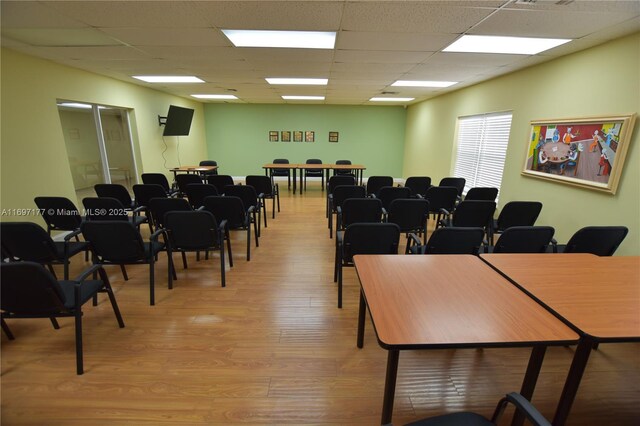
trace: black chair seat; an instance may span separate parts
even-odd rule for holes
[[[70,241],[66,243],[62,242],[54,241],[54,245],[57,253],[60,258],[63,258],[65,255],[65,244],[68,245],[68,256],[71,257],[78,253],[89,249],[89,244],[86,242],[72,242]]]
[[[99,280],[84,280],[80,286],[80,305],[81,305],[92,299],[95,294],[103,287],[103,282]],[[58,281],[65,297],[64,307],[67,309],[73,309],[75,306],[75,289],[76,281],[65,280],[63,281]]]

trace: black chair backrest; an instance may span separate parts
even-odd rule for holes
[[[353,171],[352,169],[336,169],[335,171],[335,175],[352,175]],[[353,163],[349,160],[336,160],[335,164],[338,165],[350,165]]]
[[[200,211],[171,211],[166,214],[165,219],[165,228],[167,231],[172,249],[195,250],[218,246],[219,242],[217,230],[218,226],[216,219],[213,214],[205,210]]]
[[[425,247],[425,254],[470,254],[477,255],[482,244],[484,235],[484,228],[476,227],[442,227],[433,231]]]
[[[26,261],[20,262],[4,263],[0,265],[0,284],[2,297],[0,301],[0,306],[3,311],[19,315],[35,315],[42,314],[42,316],[52,315],[64,311],[66,300],[63,290],[54,276],[39,263]]]
[[[90,242],[91,250],[101,259],[110,262],[125,262],[142,260],[146,259],[144,243],[140,234],[136,228],[131,222],[117,221],[87,221],[80,226],[85,240]]]
[[[132,207],[132,199],[126,187],[122,185],[118,184],[108,184],[104,183],[94,185],[94,189],[98,197],[103,198],[103,197],[114,198],[118,199],[123,206],[128,209]]]
[[[196,209],[203,205],[203,201],[205,197],[219,195],[216,187],[210,184],[198,183],[191,183],[186,186],[186,194],[189,202],[192,207]]]
[[[154,184],[161,185],[164,189],[167,194],[171,192],[170,184],[167,178],[164,174],[158,173],[143,173],[142,178],[143,184]]]
[[[353,257],[358,254],[397,254],[400,234],[400,229],[396,224],[390,223],[353,223],[346,228],[343,240],[343,261],[351,262]]]
[[[205,210],[213,214],[218,221],[227,220],[227,226],[231,229],[243,228],[247,226],[247,214],[242,201],[239,197],[233,196],[210,196],[205,198],[203,204]]]
[[[41,197],[35,197],[34,201],[48,227],[48,231],[57,230],[72,231],[78,229],[82,221],[82,217],[74,203],[67,198],[63,197],[54,197],[45,196]]]
[[[200,161],[199,166],[218,166],[217,161],[211,160],[202,160],[204,161]],[[215,170],[207,172],[205,173],[208,175],[217,175],[218,173],[218,169],[215,169]]]
[[[601,256],[612,256],[624,239],[628,233],[628,228],[624,226],[588,226],[577,231],[570,239],[566,245],[564,253],[589,253]]]
[[[31,222],[2,222],[0,225],[0,236],[2,246],[6,253],[17,259],[29,261],[47,263],[59,258],[54,242],[45,230],[38,224]]]
[[[324,170],[320,169],[305,169],[305,175],[312,176],[323,176],[324,172]],[[321,159],[307,159],[305,164],[323,164]]]
[[[381,200],[385,209],[388,209],[392,201],[397,199],[406,198],[404,199],[410,198],[412,193],[410,188],[404,187],[384,186],[379,189],[376,196],[378,198]]]
[[[136,204],[138,206],[149,206],[149,201],[153,198],[166,198],[167,194],[165,188],[158,184],[134,184],[133,188]]]
[[[87,197],[82,200],[87,219],[92,221],[109,220],[115,220],[128,221],[129,217],[126,211],[126,207],[118,199],[109,197]]]
[[[178,187],[181,194],[186,194],[186,189],[187,185],[194,183],[202,183],[202,179],[199,175],[193,174],[186,174],[176,174],[176,180]]]
[[[452,226],[457,227],[485,227],[489,225],[495,211],[496,203],[492,201],[469,200],[469,201],[465,200],[458,204],[453,214],[452,222]]]
[[[192,209],[189,203],[186,199],[176,198],[152,198],[149,202],[148,207],[151,213],[152,219],[156,227],[163,228],[164,226],[164,218],[167,212],[172,211],[188,211]]]
[[[386,210],[388,214],[387,219],[388,222],[397,224],[400,228],[402,232],[408,232],[424,230],[426,226],[426,222],[429,211],[429,203],[426,199],[413,198],[407,199],[394,199]]]
[[[344,186],[346,185],[351,186],[355,185],[355,177],[348,175],[342,176],[336,175],[330,177],[328,184],[328,193],[332,193],[334,189],[338,186]]]
[[[382,203],[379,199],[367,198],[348,198],[343,201],[341,208],[342,212],[341,228],[346,228],[349,224],[359,223],[379,223],[382,219]]]
[[[245,209],[249,209],[253,205],[257,210],[258,203],[258,199],[256,191],[253,186],[245,185],[227,185],[224,190],[224,196],[234,196],[239,197],[242,201]]]
[[[493,249],[493,253],[543,253],[547,251],[555,232],[554,228],[549,226],[515,226],[507,229],[501,234]]]
[[[417,196],[415,195],[420,195],[424,197],[427,191],[431,186],[431,178],[427,176],[411,176],[406,179],[404,186],[410,188],[412,191],[412,195]]]
[[[255,190],[257,194],[263,194],[268,197],[274,195],[275,191],[271,180],[268,176],[264,175],[250,175],[245,177],[245,181],[246,185],[252,186]]]
[[[465,178],[457,177],[446,177],[441,179],[439,185],[437,186],[451,186],[456,188],[458,192],[456,195],[461,196],[464,189],[466,183],[466,179]]]
[[[497,197],[498,193],[498,189],[491,187],[474,187],[469,190],[465,196],[464,200],[474,200],[495,201]]]
[[[226,186],[231,185],[235,185],[232,176],[228,175],[207,175],[207,183],[215,186],[219,194],[223,194]]]
[[[271,169],[270,172],[272,176],[289,176],[290,174],[290,169]],[[290,164],[289,160],[287,159],[278,158],[273,160],[273,164]]]
[[[273,164],[290,164],[289,160],[287,159],[274,159],[273,162]]]
[[[496,222],[498,231],[502,231],[513,226],[534,226],[535,223],[543,206],[541,202],[535,201],[512,201],[505,204],[498,217]]]
[[[367,195],[377,194],[379,189],[386,186],[393,186],[393,177],[389,176],[371,176],[367,178],[366,191]]]
[[[428,188],[424,198],[429,201],[430,211],[432,213],[438,213],[440,209],[445,209],[451,213],[454,209],[457,196],[457,189],[454,187],[445,187],[436,186]]]
[[[366,196],[365,188],[361,186],[355,185],[339,185],[334,188],[332,192],[332,206],[335,211],[338,206],[342,206],[345,200],[351,198],[365,198]]]

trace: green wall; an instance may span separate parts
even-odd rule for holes
[[[209,158],[217,160],[222,173],[237,176],[263,173],[262,166],[276,158],[288,158],[291,163],[303,163],[309,158],[319,158],[325,163],[333,163],[337,160],[348,159],[355,163],[367,166],[366,175],[389,175],[400,177],[402,170],[402,157],[404,148],[406,111],[403,107],[391,106],[284,105],[208,104],[205,107],[205,121]],[[269,142],[269,131],[315,131],[315,142]],[[328,143],[329,131],[339,131],[339,143]]]
[[[164,172],[169,176],[168,168],[178,165],[177,137],[167,137],[166,162],[162,155],[163,150],[162,129],[158,124],[157,115],[165,116],[170,104],[194,108],[195,113],[190,136],[180,138],[179,153],[181,163],[185,165],[197,163],[206,157],[203,104],[150,89],[18,53],[8,49],[2,49],[1,74],[1,180],[0,203],[2,209],[27,209],[35,207],[33,198],[38,195],[50,195],[63,196],[75,201],[75,192],[58,111],[56,100],[61,99],[123,107],[131,110],[130,118],[136,147],[139,172]],[[9,216],[3,216],[1,220],[34,220],[43,223],[40,219],[32,215],[26,218]]]
[[[638,113],[640,109],[640,33],[570,55],[408,107],[403,176],[427,174],[436,181],[452,172],[454,137],[457,117],[495,111],[514,111],[500,198],[501,204],[513,200],[540,200],[544,206],[537,224],[550,225],[556,229],[556,239],[563,243],[579,228],[590,225],[626,225],[631,231],[616,254],[640,255],[640,119],[636,122],[617,192],[613,195],[521,175],[527,143],[530,136],[530,121],[538,119],[586,117]]]

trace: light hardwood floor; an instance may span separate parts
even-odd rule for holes
[[[334,240],[329,239],[324,210],[324,194],[316,183],[303,195],[293,195],[282,187],[282,210],[263,232],[259,248],[252,248],[252,260],[246,263],[244,233],[233,233],[234,267],[227,270],[227,288],[219,286],[219,259],[198,262],[190,255],[188,269],[183,271],[177,255],[179,278],[172,291],[167,289],[166,256],[162,255],[156,270],[156,306],[148,305],[148,267],[127,267],[131,279],[125,283],[117,266],[107,269],[127,328],[119,329],[108,302],[101,298],[99,306],[85,305],[84,328],[85,375],[75,375],[73,319],[61,319],[61,330],[53,330],[48,320],[17,320],[8,322],[17,339],[10,342],[2,335],[1,425],[201,425],[379,425],[387,352],[379,347],[369,322],[363,350],[356,349],[356,328],[359,287],[354,269],[345,270],[344,308],[336,309],[337,289],[332,280]],[[398,425],[427,416],[468,408],[490,416],[498,399],[506,392],[519,389],[530,353],[525,349],[405,351],[401,353],[393,424]],[[569,420],[569,425],[640,425],[640,344],[604,344],[592,355]],[[549,348],[533,401],[546,416],[551,418],[575,348]],[[74,275],[86,266],[78,256],[72,263]]]

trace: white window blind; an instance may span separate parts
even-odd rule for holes
[[[454,174],[457,177],[462,177],[466,179],[464,194],[472,187],[494,187],[500,189],[509,136],[512,117],[512,113],[494,113],[463,117],[458,118],[458,130],[457,151]]]

